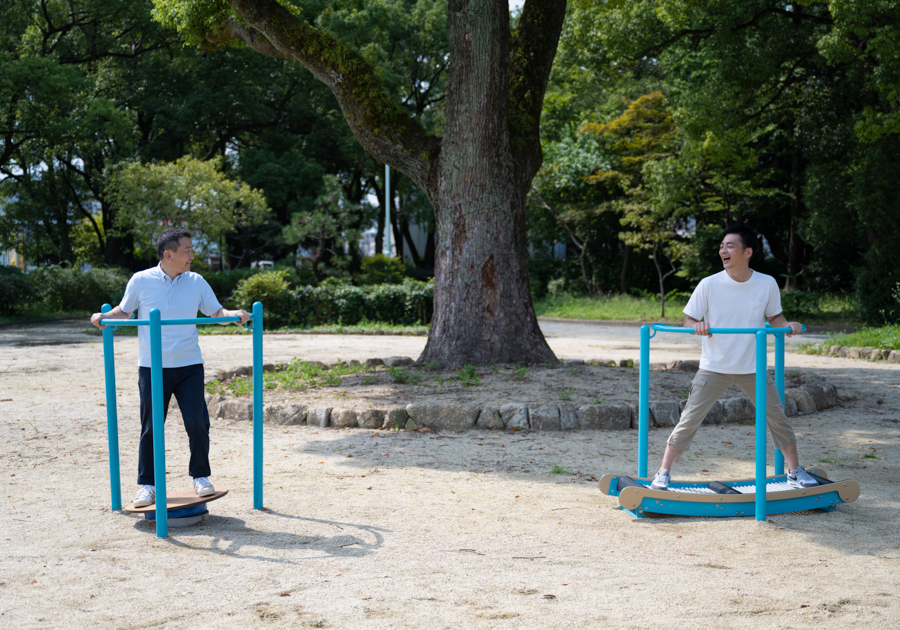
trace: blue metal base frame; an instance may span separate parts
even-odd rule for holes
[[[207,504],[204,503],[193,506],[166,511],[167,517],[168,519],[183,518],[192,516],[196,516],[208,513]],[[145,519],[153,521],[156,520],[156,512],[145,512]]]
[[[757,497],[754,493],[732,494],[680,492],[678,490],[707,489],[708,482],[697,483],[671,482],[668,491],[653,490],[648,487],[653,479],[634,479],[641,487],[628,486],[619,491],[618,486],[621,475],[605,475],[600,482],[600,491],[610,496],[619,496],[620,508],[637,518],[643,518],[646,513],[669,515],[712,517],[757,517]],[[857,500],[860,488],[856,482],[846,480],[804,489],[793,489],[784,491],[766,492],[764,502],[766,515],[818,509],[831,512],[840,504]],[[756,480],[743,480],[723,483],[730,487],[755,485]],[[786,483],[786,475],[776,475],[765,479],[766,484]]]

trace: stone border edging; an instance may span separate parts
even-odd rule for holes
[[[874,361],[884,361],[892,363],[900,363],[900,350],[881,349],[870,347],[863,347],[841,346],[835,345],[826,347],[823,343],[816,346],[825,351],[828,355],[833,356]]]
[[[513,403],[480,405],[473,403],[418,403],[362,410],[329,407],[312,408],[300,403],[274,402],[263,405],[263,422],[270,425],[405,430],[461,431],[471,429],[498,430],[564,431],[578,429],[624,430],[638,428],[638,409],[636,403],[591,404],[578,407],[571,403]],[[812,414],[837,405],[837,389],[816,374],[804,374],[800,376],[801,387],[785,389],[785,413],[790,417]],[[718,399],[702,424],[742,423],[755,421],[755,409],[746,396]],[[248,422],[252,421],[252,400],[205,394],[210,418]],[[676,425],[687,400],[675,401],[649,401],[651,427],[670,427]],[[414,361],[408,357],[388,357],[384,359],[368,359],[367,365],[411,365]],[[664,367],[696,372],[696,361],[675,361]],[[218,374],[219,379],[252,374],[252,368],[239,368]],[[606,361],[606,365],[627,365],[627,361]],[[273,371],[277,367],[272,364],[264,364],[264,371]]]

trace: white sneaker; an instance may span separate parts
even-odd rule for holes
[[[146,507],[155,503],[155,486],[151,485],[143,485],[139,490],[133,502],[134,507]]]
[[[668,470],[661,470],[656,473],[654,480],[651,485],[651,489],[658,490],[668,490],[669,485],[670,481],[670,475]]]
[[[796,488],[807,488],[819,485],[817,481],[808,474],[803,467],[798,465],[796,469],[787,473],[787,482],[789,486]]]
[[[209,496],[215,494],[215,489],[206,476],[193,479],[193,488],[198,496],[203,497]]]

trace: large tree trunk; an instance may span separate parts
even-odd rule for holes
[[[449,83],[452,87],[447,99],[445,133],[440,162],[440,185],[430,193],[436,217],[435,300],[430,335],[421,359],[449,366],[472,364],[524,362],[542,363],[556,360],[539,329],[533,308],[528,280],[528,258],[525,228],[524,203],[530,180],[523,182],[511,146],[508,99],[509,89],[509,30],[507,2],[451,0],[449,7],[450,56]]]
[[[450,67],[443,139],[432,136],[384,90],[373,68],[354,51],[294,16],[274,0],[228,0],[242,21],[231,20],[207,39],[216,45],[238,37],[258,52],[296,61],[308,69],[333,91],[357,140],[375,158],[404,173],[428,195],[436,215],[434,317],[422,358],[446,366],[515,362],[538,363],[557,362],[537,324],[530,296],[524,203],[531,182],[541,163],[539,124],[543,99],[565,14],[566,0],[526,0],[517,30],[510,34],[508,0],[449,0],[449,37]]]

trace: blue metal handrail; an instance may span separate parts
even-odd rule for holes
[[[784,335],[794,333],[791,327],[774,328],[767,324],[765,328],[710,328],[710,334],[751,334],[755,336],[756,342],[756,489],[755,503],[756,520],[766,521],[766,436],[767,360],[766,341],[769,334],[775,336],[775,381],[781,400],[784,405]],[[673,326],[657,323],[642,326],[640,332],[641,344],[640,355],[639,408],[639,477],[647,479],[649,430],[649,340],[659,332],[696,334],[694,328]],[[776,474],[784,474],[784,458],[780,450],[776,448],[774,465]],[[807,328],[801,325],[801,332]],[[650,335],[651,328],[655,333]]]
[[[156,536],[162,538],[168,536],[167,503],[165,472],[164,418],[162,379],[161,327],[168,325],[198,325],[232,323],[241,321],[239,316],[194,318],[162,320],[158,309],[152,309],[148,319],[121,319],[105,318],[100,320],[103,330],[103,339],[106,391],[107,422],[110,460],[111,500],[113,511],[122,508],[118,441],[113,334],[117,326],[150,326],[151,364],[151,385],[154,459],[156,495]],[[255,302],[252,308],[251,318],[246,324],[252,324],[253,366],[253,484],[254,508],[259,509],[263,507],[262,482],[263,462],[262,434],[263,411],[262,403],[263,383],[262,343],[263,321],[263,308],[261,302]],[[104,304],[100,311],[105,314],[111,310],[110,304]]]

